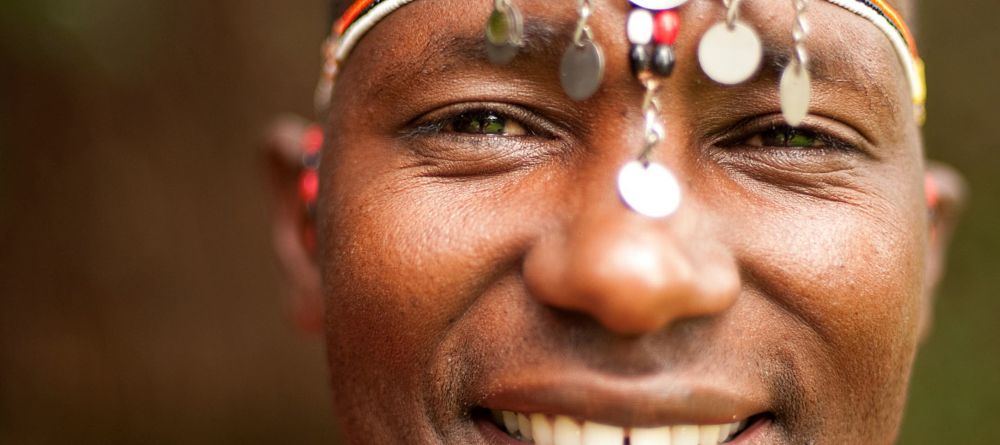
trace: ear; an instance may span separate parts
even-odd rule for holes
[[[320,274],[316,260],[315,233],[315,223],[302,192],[302,180],[306,170],[304,162],[305,146],[310,127],[307,121],[293,116],[284,116],[275,120],[266,133],[264,147],[264,166],[272,197],[271,208],[273,224],[272,240],[278,261],[288,285],[288,293],[292,318],[300,329],[310,334],[323,332],[323,306]]]
[[[925,177],[926,200],[929,213],[927,261],[926,262],[924,308],[920,323],[920,337],[922,342],[929,335],[933,321],[933,310],[936,291],[944,272],[949,244],[965,203],[967,188],[964,180],[956,170],[949,166],[939,163],[929,162],[926,168]]]

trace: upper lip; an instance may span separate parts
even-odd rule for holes
[[[741,382],[719,378],[667,374],[635,377],[623,377],[591,372],[533,369],[497,377],[490,380],[480,406],[488,409],[570,416],[578,419],[619,426],[655,426],[689,424],[701,425],[724,424],[742,420],[768,411],[767,394]]]

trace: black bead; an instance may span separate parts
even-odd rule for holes
[[[649,45],[633,45],[630,53],[631,67],[633,75],[637,76],[640,74],[649,70],[651,63],[651,57]]]
[[[675,56],[672,47],[667,45],[659,45],[655,47],[652,64],[653,71],[660,76],[666,77],[671,75],[675,64]]]

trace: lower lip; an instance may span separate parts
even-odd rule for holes
[[[485,438],[488,444],[501,444],[505,445],[510,444],[525,444],[526,442],[516,440],[505,432],[500,430],[493,422],[485,418],[476,418],[474,421],[477,427]]]
[[[743,431],[734,441],[728,442],[722,445],[748,445],[755,442],[759,443],[766,429],[771,425],[772,421],[771,417],[767,416],[762,416]]]
[[[488,444],[503,445],[522,445],[531,442],[524,442],[515,439],[505,432],[501,430],[489,419],[480,417],[473,420]],[[733,441],[727,442],[722,445],[747,445],[759,441],[764,434],[765,429],[770,426],[772,422],[771,418],[766,416],[762,416],[746,429]]]

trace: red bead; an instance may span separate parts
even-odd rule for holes
[[[314,155],[318,153],[322,147],[324,138],[323,130],[317,125],[312,125],[308,127],[303,136],[302,144],[306,155]]]
[[[660,45],[673,45],[676,41],[679,33],[680,23],[680,18],[678,13],[674,10],[665,10],[656,14],[654,28],[654,41]]]
[[[319,189],[319,182],[318,171],[311,169],[305,169],[300,177],[299,190],[300,198],[306,205],[312,205],[317,200]]]

